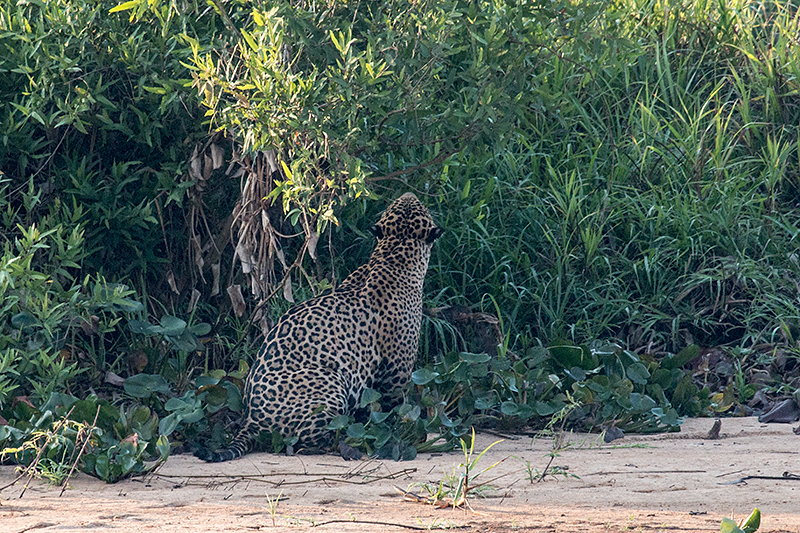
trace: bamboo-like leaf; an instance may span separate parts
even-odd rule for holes
[[[130,10],[138,7],[141,1],[133,0],[131,1],[127,1],[117,5],[109,10],[109,13],[115,13]]]

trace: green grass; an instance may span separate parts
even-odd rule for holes
[[[574,36],[553,34],[558,24],[540,30],[541,43],[553,37],[562,56],[549,55],[537,64],[524,90],[529,101],[542,100],[542,107],[528,109],[504,139],[485,139],[485,153],[460,154],[452,159],[435,208],[447,231],[434,253],[428,287],[441,300],[487,306],[486,294],[497,301],[517,347],[564,338],[578,342],[613,337],[636,349],[673,352],[688,344],[749,346],[766,343],[793,343],[798,332],[797,259],[800,111],[800,18],[790,2],[621,2],[603,6]]]

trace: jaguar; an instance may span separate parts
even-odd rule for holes
[[[292,449],[306,453],[324,453],[332,445],[333,433],[328,428],[333,418],[341,414],[356,415],[364,388],[376,389],[388,405],[398,404],[409,381],[416,360],[422,317],[423,286],[434,242],[442,233],[427,209],[413,193],[405,193],[389,205],[371,230],[377,241],[368,261],[353,272],[334,290],[295,306],[282,316],[266,336],[249,372],[244,389],[244,416],[242,425],[226,450],[215,451],[199,448],[194,453],[205,461],[218,462],[239,458],[253,449],[260,431],[279,432],[285,442],[297,437]]]

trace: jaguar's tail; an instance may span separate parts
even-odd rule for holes
[[[226,449],[222,450],[213,451],[201,445],[195,444],[193,451],[195,456],[207,462],[223,462],[239,458],[251,451],[254,445],[257,429],[249,425],[242,427]]]

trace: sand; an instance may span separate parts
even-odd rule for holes
[[[800,439],[788,424],[761,424],[753,417],[723,419],[720,440],[707,439],[713,419],[687,419],[679,433],[629,436],[605,445],[595,435],[565,434],[548,470],[555,473],[537,481],[555,451],[553,438],[511,437],[492,447],[477,464],[478,472],[502,459],[501,463],[476,478],[474,483],[491,482],[470,494],[468,508],[443,508],[404,499],[394,487],[420,495],[461,469],[463,454],[422,454],[410,462],[366,460],[348,462],[337,456],[280,456],[258,452],[228,463],[206,464],[189,455],[172,456],[155,474],[109,485],[81,473],[73,478],[64,492],[34,479],[24,491],[19,483],[0,492],[0,533],[94,531],[215,532],[270,531],[371,532],[452,529],[456,531],[530,531],[553,532],[681,531],[718,532],[723,517],[744,518],[756,506],[763,514],[760,532],[800,532],[800,478],[781,478],[786,473],[800,475]],[[0,466],[0,487],[12,482],[15,476],[14,466]],[[496,435],[479,434],[475,444],[478,452],[502,437]]]

